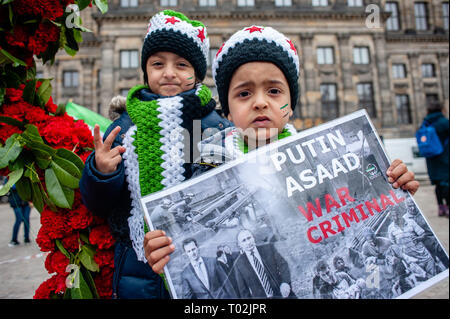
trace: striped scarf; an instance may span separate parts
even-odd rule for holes
[[[134,125],[126,132],[123,142],[126,150],[123,155],[126,177],[131,195],[132,207],[128,221],[130,232],[130,238],[139,261],[146,262],[143,246],[144,235],[147,230],[144,220],[144,215],[140,203],[140,198],[147,195],[175,185],[185,180],[184,139],[182,132],[186,129],[192,138],[192,126],[193,120],[199,120],[214,110],[215,104],[211,92],[205,85],[199,84],[196,88],[172,97],[165,97],[154,94],[149,91],[147,86],[140,85],[130,89],[127,100],[127,111]]]

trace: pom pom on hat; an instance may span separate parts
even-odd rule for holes
[[[199,21],[191,20],[181,13],[170,10],[165,10],[156,14],[150,19],[147,31],[142,48],[141,61],[141,66],[144,73],[144,79],[147,83],[146,63],[149,57],[156,52],[168,51],[179,55],[188,60],[193,66],[199,80],[203,81],[206,75],[210,43],[205,25]]]
[[[238,31],[231,36],[229,40],[225,42],[219,50],[212,64],[213,78],[217,88],[222,109],[225,115],[229,114],[228,99],[228,91],[231,78],[237,68],[246,63],[259,61],[264,62],[272,62],[284,73],[289,85],[291,96],[291,106],[293,110],[297,102],[299,92],[298,88],[299,66],[299,60],[297,52],[291,40],[276,30],[270,27],[255,26],[251,26]]]

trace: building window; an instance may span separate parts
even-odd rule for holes
[[[358,84],[357,85],[357,90],[358,98],[360,106],[365,108],[371,118],[376,118],[376,112],[373,91],[372,83],[360,83]]]
[[[320,64],[334,64],[334,52],[333,47],[318,47],[317,50],[317,63]]]
[[[177,6],[177,0],[160,0],[160,5],[163,6]]]
[[[348,6],[351,7],[362,7],[363,5],[363,0],[348,0],[347,3]]]
[[[312,0],[312,6],[318,7],[320,6],[325,7],[323,6],[328,6],[328,0]]]
[[[407,77],[405,64],[393,64],[392,67],[392,74],[394,79],[402,79]]]
[[[100,88],[101,88],[101,70],[100,68],[97,72],[97,87]]]
[[[396,95],[396,101],[397,113],[398,117],[397,120],[398,124],[410,124],[412,123],[410,106],[409,97],[408,95],[404,94],[398,94],[400,95]]]
[[[253,7],[255,5],[255,1],[253,0],[238,0],[237,5],[240,7]]]
[[[78,71],[64,71],[63,74],[63,87],[66,88],[77,88],[79,85],[79,75]]]
[[[370,63],[370,59],[369,48],[367,47],[354,47],[353,50],[353,58],[354,64],[368,64]]]
[[[443,26],[446,31],[450,30],[449,29],[449,2],[444,2],[442,3],[443,19]]]
[[[275,6],[280,7],[288,7],[292,6],[292,0],[275,0]]]
[[[199,6],[200,6],[204,7],[209,6],[211,7],[216,6],[216,0],[199,0]]]
[[[427,30],[428,28],[428,14],[427,3],[421,2],[416,2],[414,5],[415,18],[416,30]]]
[[[120,6],[123,7],[137,7],[138,5],[138,0],[120,0]]]
[[[336,84],[322,84],[320,86],[321,100],[322,112],[321,112],[323,120],[331,120],[337,118],[339,115],[339,108],[338,104]]]
[[[136,50],[123,50],[121,51],[120,52],[120,67],[123,68],[137,68],[139,64],[138,57],[138,51]]]
[[[432,78],[436,77],[435,68],[434,64],[430,63],[423,63],[421,69],[422,67],[422,77],[425,78]]]
[[[386,2],[385,9],[386,12],[390,12],[391,14],[389,18],[387,19],[386,24],[386,29],[390,31],[396,31],[400,30],[400,19],[398,7],[398,3],[396,2]]]

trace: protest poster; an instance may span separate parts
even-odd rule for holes
[[[377,133],[366,112],[362,110],[283,139],[249,153],[244,157],[222,165],[186,182],[142,198],[141,203],[150,229],[162,229],[171,237],[176,248],[165,268],[166,278],[172,298],[246,298],[291,298],[376,299],[409,298],[448,276],[448,255],[410,194],[389,184],[385,173],[390,164]]]

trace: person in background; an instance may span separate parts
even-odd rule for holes
[[[426,159],[428,174],[432,184],[435,185],[435,190],[437,201],[439,206],[438,215],[449,217],[449,145],[448,141],[449,135],[449,120],[443,115],[443,107],[441,103],[437,101],[429,104],[427,108],[428,115],[424,118],[424,122],[428,123],[434,127],[444,149],[440,155],[432,157]]]
[[[30,243],[29,235],[30,225],[29,219],[31,208],[28,202],[22,200],[18,194],[17,190],[15,185],[13,185],[10,190],[9,194],[8,199],[10,205],[13,209],[15,214],[16,219],[13,228],[12,239],[8,246],[12,247],[20,244],[18,240],[18,234],[22,221],[24,224],[24,243]]]

